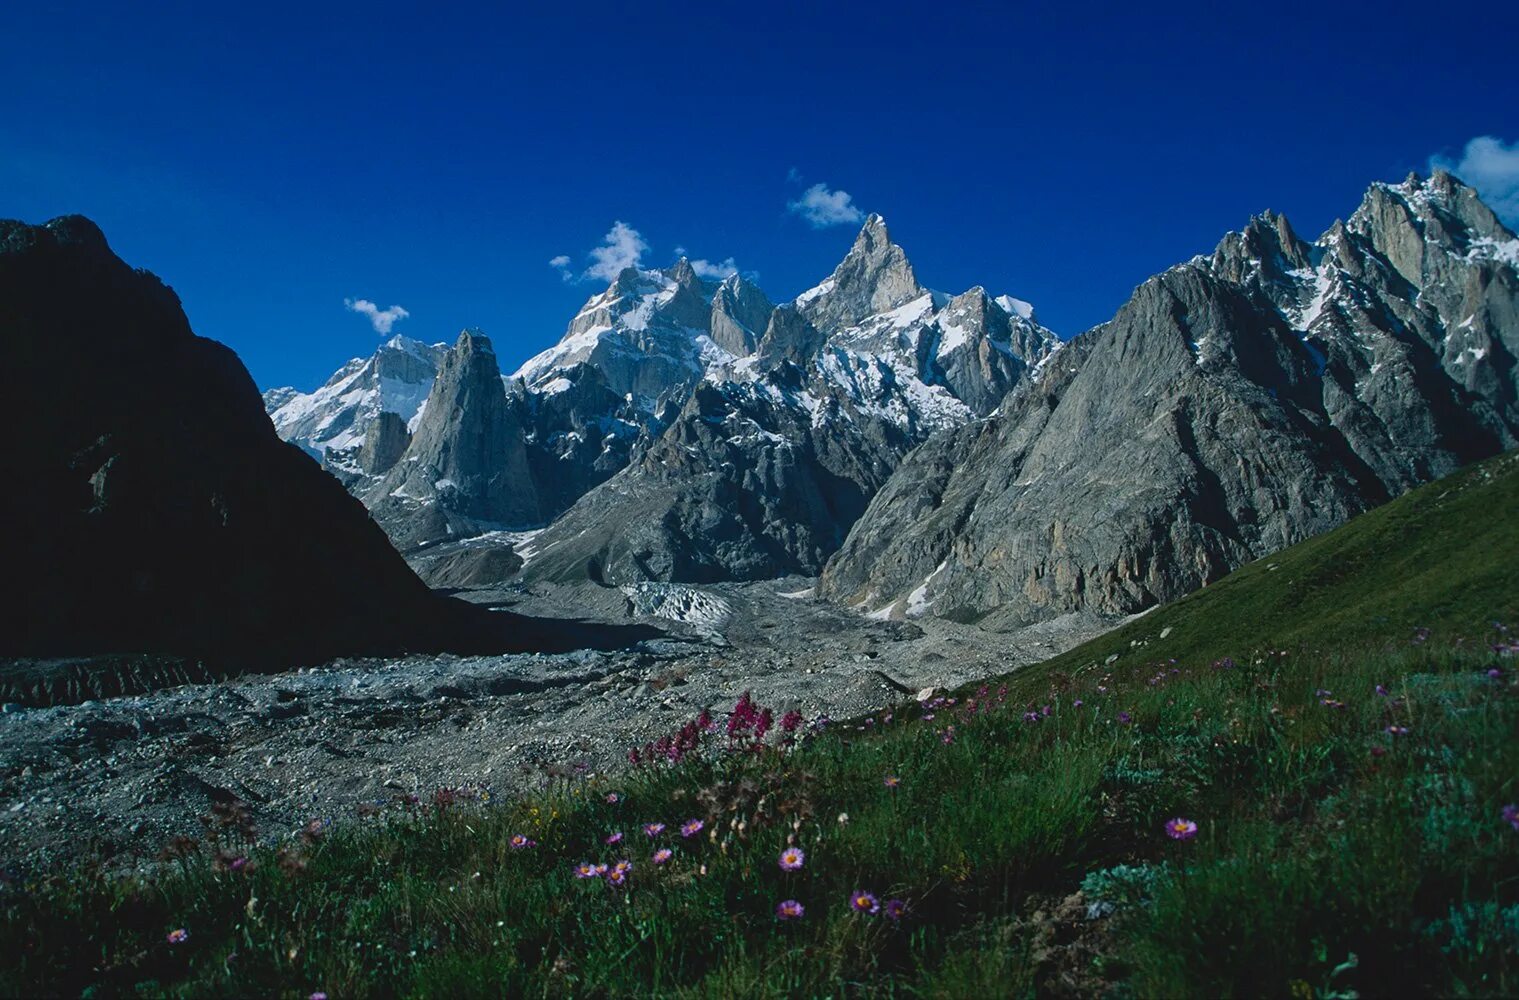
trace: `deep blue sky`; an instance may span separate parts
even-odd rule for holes
[[[1333,5],[1217,4],[1153,14],[1136,5],[969,12],[952,3],[893,9],[888,4],[533,5],[432,4],[429,14],[373,2],[355,7],[196,4],[152,11],[16,2],[0,13],[0,215],[37,222],[70,211],[93,216],[124,259],[157,272],[180,293],[196,331],[234,346],[261,385],[315,386],[348,357],[371,352],[378,339],[365,318],[344,310],[345,296],[408,309],[396,331],[434,341],[476,324],[494,338],[506,369],[554,341],[594,283],[565,283],[547,261],[564,253],[578,269],[617,219],[636,228],[653,248],[645,263],[668,263],[677,245],[712,261],[732,256],[779,301],[825,277],[852,239],[855,226],[814,229],[786,206],[816,181],[849,192],[859,209],[882,212],[926,284],[955,293],[978,283],[1034,301],[1043,320],[1066,337],[1107,318],[1144,277],[1212,246],[1256,210],[1281,209],[1310,238],[1355,207],[1368,181],[1397,178],[1481,134],[1519,140],[1519,87],[1512,69],[1519,5],[1333,11]]]

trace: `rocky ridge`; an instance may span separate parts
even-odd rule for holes
[[[994,299],[978,288],[954,298],[921,287],[902,248],[891,242],[882,217],[872,215],[831,277],[773,313],[752,354],[711,368],[664,432],[611,480],[589,493],[530,543],[524,575],[530,579],[603,582],[747,580],[818,571],[906,452],[936,431],[955,427],[996,406],[1008,390],[1059,347],[1057,338],[1034,321],[1031,307],[1011,298]]]
[[[1358,211],[1310,245],[1297,237],[1283,217],[1269,212],[1224,239],[1214,251],[1143,283],[1112,320],[1072,340],[1036,379],[1018,388],[994,416],[965,425],[912,454],[879,493],[821,576],[820,592],[885,618],[936,615],[1001,624],[1020,624],[1078,609],[1129,614],[1203,586],[1246,561],[1343,522],[1362,509],[1519,441],[1515,356],[1519,354],[1519,243],[1468,188],[1446,173],[1370,189]]]

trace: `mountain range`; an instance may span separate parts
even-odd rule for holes
[[[469,330],[450,348],[395,338],[372,357],[353,361],[313,394],[271,389],[264,401],[280,434],[315,454],[359,496],[414,566],[434,583],[716,581],[819,574],[819,594],[889,619],[929,614],[1017,625],[1072,611],[1129,614],[1211,582],[1245,561],[1341,523],[1353,514],[1519,440],[1519,243],[1467,185],[1440,172],[1369,188],[1359,208],[1310,244],[1281,215],[1266,211],[1204,254],[1144,282],[1111,321],[1064,341],[1039,324],[1028,302],[974,288],[954,297],[924,288],[880,216],[870,216],[834,273],[790,302],[775,305],[745,277],[705,280],[684,259],[665,270],[628,269],[578,311],[559,342],[503,379],[485,337]]]
[[[1063,344],[1023,301],[974,289],[954,297],[924,289],[880,217],[871,215],[832,276],[780,307],[742,277],[705,281],[683,260],[667,271],[625,271],[577,314],[559,344],[529,361],[481,408],[434,409],[430,448],[493,421],[521,438],[524,452],[480,454],[501,475],[492,487],[468,485],[414,447],[402,455],[395,419],[384,459],[419,467],[406,476],[363,467],[358,431],[397,399],[397,416],[414,427],[428,421],[429,403],[413,402],[440,349],[394,340],[370,360],[351,363],[313,396],[275,389],[265,399],[281,435],[326,454],[330,468],[360,475],[357,491],[407,553],[489,531],[544,529],[471,549],[501,570],[534,579],[622,584],[643,580],[699,582],[821,572],[821,593],[887,616],[933,614],[1023,622],[1073,609],[1129,612],[1172,597],[1516,440],[1516,242],[1471,188],[1444,173],[1371,187],[1355,213],[1310,244],[1271,211],[1225,237],[1213,253],[1174,267],[1139,287],[1114,319]]]

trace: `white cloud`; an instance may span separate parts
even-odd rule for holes
[[[570,269],[571,257],[565,254],[557,255],[549,260],[549,266],[557,270],[565,282],[599,279],[610,283],[627,267],[640,267],[643,256],[650,248],[639,232],[621,221],[615,221],[600,245],[594,248],[586,255],[592,262],[579,275]]]
[[[1468,141],[1459,162],[1438,154],[1430,158],[1430,167],[1448,170],[1476,189],[1486,204],[1511,228],[1519,227],[1519,141],[1508,145],[1495,136],[1481,136]]]
[[[865,216],[852,202],[852,195],[842,190],[829,190],[825,183],[819,182],[806,189],[800,198],[788,203],[788,210],[801,216],[814,228],[824,228],[837,225],[854,224],[861,222]]]
[[[731,256],[720,262],[711,262],[704,259],[690,260],[690,265],[697,275],[705,278],[716,279],[724,279],[739,272],[734,259]]]
[[[389,335],[395,323],[409,316],[409,311],[398,305],[393,305],[385,309],[380,309],[374,302],[364,299],[344,298],[344,304],[348,310],[368,317],[376,334]]]
[[[586,268],[581,276],[587,279],[598,278],[609,282],[615,280],[619,273],[626,268],[640,266],[643,254],[649,250],[649,246],[638,231],[621,221],[615,221],[612,228],[604,238],[603,244],[591,250],[588,256],[592,259],[592,264]]]

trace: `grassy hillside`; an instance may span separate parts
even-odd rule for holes
[[[1339,528],[1245,566],[1220,581],[1033,669],[1030,677],[1102,662],[1109,656],[1206,660],[1260,648],[1321,650],[1408,640],[1421,628],[1446,637],[1485,634],[1494,619],[1519,622],[1519,455],[1510,452],[1418,489]]]
[[[247,847],[247,820],[234,810],[209,818],[206,843],[173,845],[179,860],[154,881],[114,880],[83,868],[5,886],[0,901],[0,994],[530,995],[541,996],[715,995],[1118,996],[1512,994],[1519,990],[1519,812],[1519,697],[1512,637],[1494,626],[1519,606],[1519,459],[1507,455],[1413,494],[1055,660],[966,692],[845,726],[791,726],[746,708],[674,741],[700,746],[682,762],[645,763],[616,778],[570,778],[525,801],[491,802],[450,789],[425,802],[396,801],[272,847]],[[632,865],[578,878],[579,862]]]

